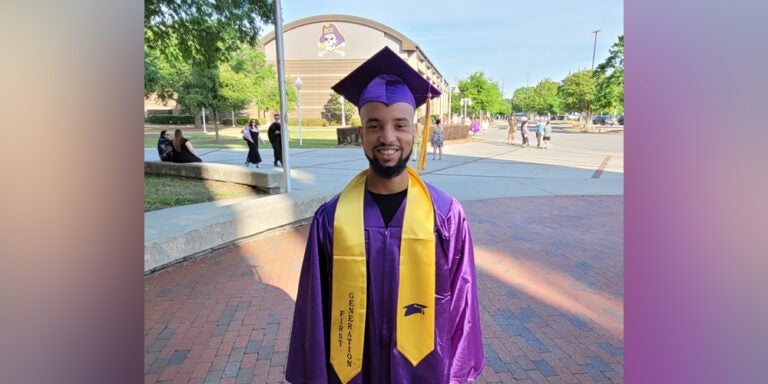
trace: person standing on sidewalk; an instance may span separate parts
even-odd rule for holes
[[[293,383],[460,383],[475,380],[483,369],[484,361],[472,240],[466,216],[460,202],[422,180],[416,170],[407,165],[415,140],[414,117],[416,108],[441,93],[394,52],[385,47],[331,88],[358,107],[362,125],[359,129],[364,154],[370,166],[351,180],[341,193],[319,207],[312,220],[300,276],[286,367],[286,380]]]
[[[274,114],[274,118],[275,120],[268,129],[268,138],[270,142],[273,149],[274,159],[274,166],[278,167],[278,161],[282,166],[282,144],[281,131],[280,114]]]
[[[546,124],[544,119],[545,118],[541,117],[539,119],[539,123],[536,130],[537,148],[542,148],[542,140],[544,133]]]
[[[551,128],[550,120],[546,120],[543,136],[543,147],[545,150],[548,146],[549,141],[550,143],[551,138],[552,126]]]
[[[475,136],[481,131],[479,119],[475,118],[474,119],[471,126],[471,131],[473,136]]]
[[[443,128],[441,125],[441,120],[437,119],[431,133],[431,139],[430,141],[433,147],[433,160],[435,160],[435,156],[436,152],[439,152],[439,156],[438,159],[441,160],[442,158],[442,150],[444,143],[444,133]]]
[[[522,144],[520,144],[524,147],[529,146],[528,133],[529,135],[528,124],[528,118],[523,116],[520,128],[522,139]]]
[[[248,146],[248,153],[246,158],[245,165],[247,168],[249,163],[254,163],[258,169],[262,160],[259,151],[259,142],[263,142],[258,127],[258,121],[254,119],[251,119],[248,126],[243,129],[243,138],[246,142]]]
[[[513,144],[514,138],[514,133],[516,129],[516,120],[514,116],[510,116],[507,120],[508,120],[508,143],[509,145]]]

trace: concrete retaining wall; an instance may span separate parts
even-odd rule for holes
[[[307,223],[320,205],[331,198],[336,193],[300,191],[271,196],[230,199],[186,206],[174,207],[145,213],[145,240],[144,270],[146,274],[234,243],[239,240],[266,233],[279,229],[292,227]]]
[[[278,171],[272,169],[250,168],[235,165],[216,163],[178,163],[154,161],[145,161],[145,174],[186,177],[220,181],[229,182],[253,186],[265,192],[272,194],[279,193],[282,174]]]

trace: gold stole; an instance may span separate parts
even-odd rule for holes
[[[334,221],[332,303],[330,333],[330,362],[343,384],[347,383],[361,371],[364,340],[366,309],[366,267],[363,207],[364,203],[365,181],[369,171],[365,170],[359,174],[345,187],[338,200]],[[408,166],[409,180],[400,249],[399,278],[396,332],[397,350],[415,366],[434,349],[435,267],[434,211],[429,191],[414,169]]]

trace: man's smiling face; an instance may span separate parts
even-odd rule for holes
[[[415,111],[411,105],[401,102],[388,106],[380,102],[368,102],[360,110],[362,125],[360,129],[360,135],[364,151],[375,174],[384,179],[390,179],[399,175],[405,170],[413,148],[416,131],[413,122]]]

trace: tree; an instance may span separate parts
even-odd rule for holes
[[[189,70],[189,66],[176,55],[168,54],[161,54],[155,50],[149,49],[145,44],[144,53],[145,57],[144,74],[144,94],[145,98],[153,94],[160,100],[164,102],[176,99],[176,89],[186,75]]]
[[[241,42],[255,47],[259,40],[260,25],[272,22],[272,1],[266,0],[144,0],[145,12],[144,23],[146,44],[152,49],[156,49],[162,52],[169,48],[175,47],[187,63],[195,62],[218,63],[226,60],[230,54],[238,49]]]
[[[549,79],[544,79],[536,85],[530,98],[532,111],[536,112],[538,115],[553,114],[557,115],[562,113],[563,104],[563,100],[558,94],[559,84]]]
[[[276,72],[272,66],[266,64],[265,53],[251,46],[244,45],[237,51],[232,56],[228,63],[233,72],[247,75],[248,80],[251,88],[251,104],[261,111],[274,111],[279,110],[280,106],[279,97],[279,90]],[[288,111],[296,108],[297,104],[297,97],[295,89],[291,86],[286,85],[287,107]],[[285,82],[289,82],[287,77]]]
[[[322,118],[330,122],[341,123],[341,107],[340,96],[336,93],[332,93],[324,107],[324,110],[321,114]],[[352,103],[345,99],[344,100],[344,111],[345,119],[348,123],[353,115],[356,108]]]
[[[582,70],[569,75],[564,79],[558,90],[558,95],[562,98],[564,108],[569,111],[576,112],[588,112],[588,121],[591,117],[590,107],[595,97],[595,81],[590,70]]]
[[[247,108],[252,102],[254,98],[254,89],[252,79],[247,72],[235,72],[229,64],[223,64],[219,70],[219,92],[222,98],[222,107],[234,111],[239,111]]]
[[[533,110],[533,101],[534,87],[520,87],[514,91],[512,99],[512,108],[514,112],[523,112],[527,113]]]
[[[616,43],[613,44],[609,51],[609,55],[604,62],[597,67],[593,75],[596,82],[596,98],[594,104],[595,109],[612,113],[616,111],[623,113],[624,99],[624,36],[620,35]]]
[[[178,86],[177,89],[177,101],[181,110],[196,116],[197,116],[203,107],[208,108],[213,114],[215,119],[216,105],[219,99],[218,90],[218,86],[219,76],[218,69],[212,69],[199,66],[192,66]],[[218,127],[216,124],[216,139],[218,142]]]
[[[472,105],[467,107],[467,113],[473,114],[482,112],[494,114],[505,113],[508,109],[507,103],[504,100],[498,83],[494,81],[490,78],[486,78],[484,72],[475,72],[466,79],[463,79],[458,82],[459,95],[453,98],[452,104],[452,109],[463,111],[460,100],[463,98],[470,98],[472,101]]]
[[[219,71],[221,65],[227,63],[235,52],[242,49],[243,45],[254,46],[259,42],[259,25],[272,22],[272,1],[266,0],[145,0],[145,51],[155,52],[145,56],[145,73],[149,81],[145,81],[145,95],[155,93],[164,100],[175,93],[182,108],[196,112],[198,108],[209,107],[214,114],[217,141],[218,137],[217,114],[237,104],[242,104],[242,91],[233,89],[233,82],[239,73],[236,69],[225,75],[225,89],[219,89],[220,76]],[[163,76],[162,63],[181,62],[188,66],[187,70],[177,69],[173,75]]]

